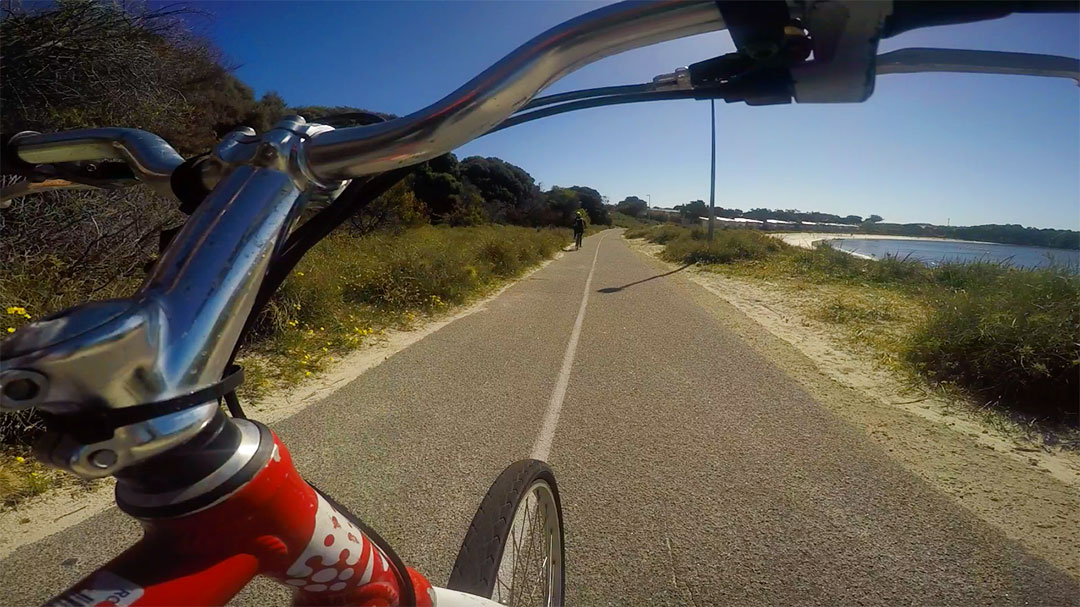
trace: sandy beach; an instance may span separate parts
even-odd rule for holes
[[[827,240],[854,238],[868,240],[900,240],[921,241],[954,242],[990,244],[978,241],[916,236],[888,235],[853,233],[826,233],[804,232],[785,232],[783,233],[773,233],[769,235],[779,238],[788,244],[803,248],[812,249],[817,242]]]

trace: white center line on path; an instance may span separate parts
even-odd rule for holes
[[[600,246],[607,234],[603,234],[597,244],[596,252],[585,284],[584,291],[580,306],[564,356],[557,382],[550,398],[541,429],[534,444],[530,457],[539,460],[546,461],[550,453],[551,446],[568,385],[570,374],[573,364],[589,297],[592,281]]]

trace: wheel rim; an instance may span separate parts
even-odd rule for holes
[[[558,605],[560,600],[562,572],[562,541],[559,518],[553,493],[547,481],[537,480],[530,486],[517,506],[505,543],[491,599],[505,605],[517,606],[536,605],[553,606]]]

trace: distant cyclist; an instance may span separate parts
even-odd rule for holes
[[[582,240],[586,225],[584,219],[581,214],[577,214],[574,222],[573,229],[575,238],[576,248],[581,249]]]

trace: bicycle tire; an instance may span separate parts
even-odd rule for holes
[[[554,505],[558,544],[557,551],[553,549],[550,555],[549,588],[546,605],[561,606],[564,600],[565,578],[565,552],[563,516],[558,489],[553,472],[545,462],[525,458],[507,467],[492,484],[473,517],[452,569],[447,588],[495,599],[496,582],[499,578],[500,566],[504,565],[504,554],[521,506],[534,491],[548,489]],[[552,518],[545,515],[545,522]]]

